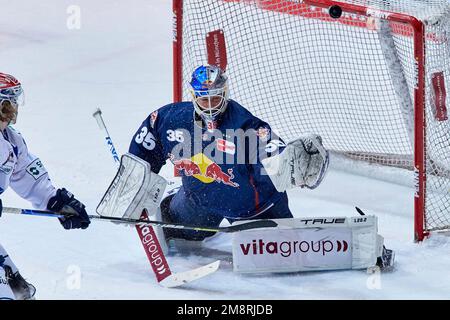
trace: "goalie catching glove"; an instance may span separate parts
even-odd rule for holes
[[[329,152],[323,146],[321,137],[318,135],[309,135],[298,139],[288,143],[285,149],[281,153],[271,157],[266,158],[261,161],[267,173],[271,179],[276,189],[281,192],[294,187],[306,187],[310,189],[314,189],[320,184],[324,177],[328,167],[329,161]]]

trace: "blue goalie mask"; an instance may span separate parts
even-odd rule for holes
[[[229,89],[228,91],[228,79],[224,71],[216,66],[201,66],[196,68],[192,75],[192,79],[190,83],[194,107],[197,114],[206,121],[215,121],[219,115],[223,113],[227,106]]]

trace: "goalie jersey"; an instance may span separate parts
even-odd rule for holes
[[[8,125],[2,132],[0,139],[0,195],[10,186],[21,197],[31,202],[34,207],[40,209],[46,209],[47,204],[49,199],[56,194],[56,190],[50,180],[47,172],[40,159],[29,152],[26,144],[21,134]]]
[[[227,108],[218,121],[209,128],[205,128],[202,120],[198,119],[192,102],[183,102],[166,105],[150,114],[137,131],[130,144],[129,152],[149,162],[153,172],[158,173],[167,160],[172,162],[177,173],[182,176],[182,186],[172,201],[171,206],[189,206],[199,213],[210,212],[231,220],[255,218],[281,201],[286,212],[279,214],[290,215],[287,205],[287,196],[285,192],[278,192],[265,172],[261,162],[262,156],[269,156],[275,152],[281,152],[285,145],[271,130],[269,125],[256,117],[234,100],[229,100]]]

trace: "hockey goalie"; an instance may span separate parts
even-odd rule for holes
[[[329,162],[329,152],[323,147],[321,136],[310,134],[286,143],[273,132],[270,125],[252,114],[237,102],[229,98],[228,78],[224,71],[215,66],[208,65],[195,68],[190,82],[192,101],[168,104],[154,111],[143,122],[132,139],[127,156],[128,168],[133,168],[133,162],[146,162],[152,170],[144,188],[140,187],[144,180],[141,175],[120,172],[128,182],[115,182],[110,186],[116,189],[134,189],[140,194],[135,200],[131,196],[124,200],[124,194],[133,195],[133,192],[111,193],[108,199],[100,204],[98,212],[117,212],[117,216],[124,216],[138,220],[144,207],[155,221],[160,219],[165,222],[215,228],[225,219],[232,224],[255,219],[276,219],[283,227],[269,230],[285,236],[294,229],[310,240],[309,234],[318,228],[318,224],[310,224],[307,229],[294,219],[289,207],[286,190],[296,187],[313,189],[319,186],[326,174]],[[352,234],[361,241],[354,243],[360,249],[353,251],[369,257],[364,266],[376,263],[377,259],[382,256],[382,243],[377,235],[373,219],[368,219],[372,222],[369,237],[357,237],[351,224],[345,223],[345,232],[335,223],[329,231],[328,224],[320,225],[321,238],[334,237],[337,233],[347,232],[346,244],[352,247]],[[214,232],[157,227],[160,243],[177,243],[171,239],[200,242],[214,235]],[[182,176],[182,185],[163,198],[161,190],[166,186],[158,173],[167,160],[171,161],[178,175]],[[317,267],[325,269],[329,266],[339,269],[353,267],[346,259],[340,266],[338,261]],[[250,233],[253,238],[267,237],[267,230],[255,230]],[[248,247],[243,243],[244,253],[249,253],[255,245],[250,241]],[[289,270],[307,270],[302,268],[288,267]],[[236,236],[234,243],[245,241]]]

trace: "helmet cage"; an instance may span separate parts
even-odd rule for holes
[[[190,82],[190,91],[195,111],[205,122],[216,121],[218,116],[226,110],[229,92],[228,87],[228,79],[225,73],[219,67],[212,65],[202,65],[195,69],[192,75],[192,79]]]
[[[228,89],[226,85],[225,87],[217,89],[199,90],[190,90],[193,98],[194,107],[196,111],[200,116],[204,116],[209,120],[214,120],[217,116],[225,111],[227,105],[228,99]]]

